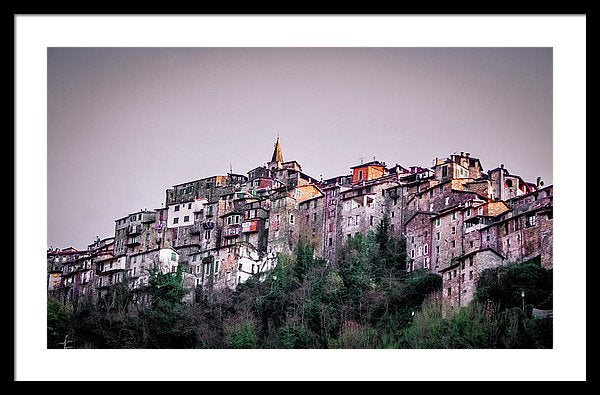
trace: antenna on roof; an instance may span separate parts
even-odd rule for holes
[[[360,158],[360,164],[363,164],[364,157],[360,157],[359,160]]]
[[[373,161],[376,161],[376,156],[373,156]]]

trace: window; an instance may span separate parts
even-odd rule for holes
[[[457,241],[453,240],[451,242],[451,247],[454,247],[452,248],[456,247],[456,242]]]
[[[316,221],[317,219],[317,214],[315,213],[313,213],[313,221]]]
[[[456,212],[453,212],[451,215],[451,220],[454,220],[452,221],[456,220]]]
[[[439,254],[440,250],[440,247],[438,246],[436,246],[436,254]]]
[[[414,244],[414,236],[411,236],[411,243]]]
[[[395,213],[393,210],[391,213],[391,218],[394,218],[395,217]]]
[[[436,235],[436,239],[439,240],[441,239],[441,235],[440,232],[437,232]]]
[[[358,172],[358,180],[362,180],[363,178],[363,174],[362,170]]]
[[[470,217],[471,215],[471,209],[467,209],[466,212],[466,217]]]
[[[185,216],[184,215],[184,220],[182,221],[186,222],[189,222],[189,215]]]
[[[470,244],[470,248],[473,248],[474,246],[474,242],[472,241],[470,241],[469,246]]]
[[[178,205],[177,204],[174,208],[175,213],[176,212],[180,210],[180,206]]]
[[[171,261],[176,261],[176,253],[171,253]]]
[[[430,189],[429,193],[429,197],[432,198],[433,196],[433,189]]]
[[[430,212],[433,211],[434,204],[432,203],[430,203],[429,210]]]
[[[374,217],[372,216],[370,216],[370,221],[369,222],[372,227],[374,221]]]
[[[173,224],[178,224],[179,220],[178,216],[177,218],[176,216],[173,220]]]
[[[447,295],[450,296],[451,296],[451,287],[448,287],[447,290]]]
[[[435,223],[436,227],[440,227],[441,225],[441,218],[436,218]],[[438,234],[439,236],[439,233]]]
[[[332,246],[332,239],[333,238],[329,237],[328,242],[328,246]]]
[[[451,231],[452,234],[456,234],[456,227],[454,226],[452,226]]]
[[[294,224],[294,215],[292,214],[290,214],[290,224]]]
[[[534,213],[530,214],[527,214],[526,217],[526,227],[532,227],[536,225],[536,214]]]
[[[442,177],[447,177],[448,175],[448,170],[447,166],[443,166],[441,170],[442,170]]]
[[[425,244],[424,247],[424,254],[427,255],[428,255],[429,251],[429,249],[428,244]]]
[[[469,280],[472,280],[473,278],[473,271],[470,271],[469,274]]]
[[[449,197],[446,197],[445,200],[445,205],[449,205]]]
[[[413,248],[411,251],[411,258],[414,258],[415,256],[415,251]]]
[[[195,262],[197,258],[197,256],[195,255],[192,256],[192,261]]]

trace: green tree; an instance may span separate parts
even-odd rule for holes
[[[476,291],[475,299],[480,302],[492,302],[497,308],[499,312],[509,308],[522,306],[522,302],[521,291],[525,292],[525,303],[541,309],[552,309],[552,270],[547,270],[541,266],[539,259],[535,259],[520,263],[515,263],[508,265],[484,270],[480,277]]]
[[[67,335],[71,334],[72,330],[71,328],[73,316],[73,312],[71,308],[57,300],[48,297],[47,304],[47,348],[53,349],[56,348],[63,348],[63,345],[58,343],[64,342]]]
[[[226,324],[225,329],[225,343],[228,348],[235,348],[239,349],[244,348],[256,348],[257,342],[257,338],[254,323],[249,319],[245,319],[237,321]]]
[[[178,265],[176,272],[163,273],[154,269],[149,270],[148,292],[150,299],[150,307],[140,313],[147,336],[146,338],[147,348],[188,348],[193,347],[196,341],[196,334],[193,329],[185,325],[186,306],[182,303],[187,291],[183,286],[183,265]]]

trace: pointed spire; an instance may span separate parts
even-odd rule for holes
[[[275,146],[271,162],[283,162],[283,157],[280,143],[279,138],[279,134],[278,136],[275,145]]]

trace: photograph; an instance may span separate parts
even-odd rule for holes
[[[553,46],[221,46],[106,46],[47,46],[47,197],[46,348],[58,349],[554,349],[553,203],[554,53]]]

